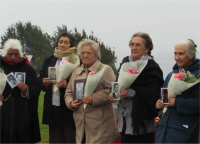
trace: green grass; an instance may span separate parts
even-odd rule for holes
[[[38,109],[39,121],[40,126],[41,140],[39,143],[49,143],[49,130],[48,125],[46,125],[42,124],[42,120],[43,110],[43,105],[44,97],[44,93],[42,90],[39,97]]]

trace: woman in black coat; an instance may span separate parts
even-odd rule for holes
[[[57,40],[57,46],[53,55],[51,55],[45,58],[42,68],[40,72],[39,80],[41,85],[42,90],[45,92],[44,99],[44,103],[43,118],[42,123],[45,124],[49,125],[49,143],[75,143],[75,126],[73,118],[73,112],[69,109],[67,107],[64,100],[64,96],[65,92],[69,79],[59,81],[57,84],[52,82],[48,77],[48,68],[50,67],[54,67],[59,68],[62,57],[70,56],[69,55],[73,52],[78,50],[74,47],[75,45],[75,40],[74,36],[68,33],[65,32],[60,34]],[[53,92],[53,89],[56,85],[59,89],[59,93],[57,93]]]
[[[3,105],[0,110],[0,116],[1,114],[0,120],[1,124],[0,129],[1,133],[0,142],[3,143],[36,143],[41,140],[40,135],[38,116],[38,110],[37,112],[38,104],[38,99],[40,92],[39,82],[38,82],[36,73],[32,67],[28,64],[26,62],[27,59],[23,56],[21,42],[15,39],[9,39],[5,44],[2,53],[2,57],[0,57],[1,61],[1,67],[6,75],[8,75],[12,72],[14,76],[18,72],[25,73],[25,82],[18,82],[16,86],[12,86],[7,82],[4,90],[2,94],[0,94],[1,98],[3,95]]]

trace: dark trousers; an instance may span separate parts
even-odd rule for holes
[[[121,143],[154,143],[154,132],[144,134],[134,135],[125,134],[126,126],[126,122],[124,118],[124,120],[123,129],[121,133]]]
[[[49,125],[49,143],[76,143],[75,140],[76,132],[75,128],[69,128],[62,126]]]

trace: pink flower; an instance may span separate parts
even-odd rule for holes
[[[140,72],[133,69],[132,72],[132,73],[137,74]]]
[[[92,72],[91,73],[90,71],[89,76],[94,75],[98,72],[96,71]]]
[[[185,73],[183,72],[179,72],[181,73],[177,73],[174,77],[176,79],[180,79],[178,80],[182,79]]]
[[[127,71],[128,73],[137,74],[140,72],[133,69],[129,68]]]
[[[69,63],[69,60],[65,59],[62,61],[67,62]]]
[[[128,73],[132,73],[132,69],[130,67],[127,71]]]

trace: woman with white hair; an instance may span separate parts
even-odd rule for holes
[[[6,42],[3,48],[1,59],[1,67],[6,75],[17,72],[26,73],[25,83],[21,82],[17,83],[17,86],[13,88],[7,83],[5,88],[2,94],[0,94],[1,98],[3,95],[3,105],[0,111],[1,116],[0,119],[1,123],[0,128],[1,133],[0,142],[3,143],[35,143],[41,141],[40,134],[38,116],[37,107],[38,109],[38,99],[40,92],[40,88],[36,73],[30,65],[26,63],[26,57],[23,57],[22,46],[19,40],[15,39],[10,39],[6,41]]]
[[[74,111],[73,115],[76,127],[76,143],[111,143],[117,141],[118,137],[117,127],[114,114],[114,110],[111,102],[109,101],[108,96],[111,90],[111,82],[115,81],[115,76],[113,71],[110,66],[102,64],[99,60],[100,58],[100,49],[99,44],[89,39],[84,39],[79,43],[77,47],[79,56],[80,56],[82,63],[81,67],[74,70],[71,77],[67,88],[65,94],[65,102],[68,108]],[[98,69],[103,72],[98,83],[96,87],[91,95],[83,96],[82,101],[73,99],[75,93],[76,93],[74,85],[77,80],[87,79],[86,84],[91,71],[95,73],[92,74],[98,74]],[[83,106],[87,104],[86,108]]]
[[[184,91],[179,95],[174,98],[169,96],[169,104],[166,105],[160,100],[157,101],[156,106],[157,110],[163,110],[164,106],[168,107],[167,111],[162,115],[161,113],[160,120],[157,125],[156,139],[156,143],[198,143],[199,129],[199,100],[200,94],[199,96],[200,91],[199,90],[200,85],[199,83],[195,85]],[[174,54],[174,58],[176,62],[173,68],[173,71],[169,73],[164,83],[163,87],[166,88],[168,87],[168,84],[173,73],[179,73],[183,69],[190,72],[192,74],[197,78],[200,77],[200,60],[196,58],[196,44],[190,39],[186,40],[182,40],[177,43],[175,47]]]

